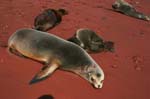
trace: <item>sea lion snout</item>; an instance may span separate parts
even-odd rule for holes
[[[101,75],[102,76],[98,76],[92,75],[90,79],[91,84],[96,88],[102,88],[103,86],[104,77]]]
[[[112,8],[117,9],[120,7],[120,3],[116,2],[112,5]]]
[[[98,89],[98,88],[102,88],[104,86],[101,84],[95,84],[94,87]]]

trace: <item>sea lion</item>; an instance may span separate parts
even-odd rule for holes
[[[58,37],[52,34],[48,34],[47,32],[44,32],[32,29],[21,29],[12,34],[8,41],[8,50],[13,53],[18,53],[24,56],[37,61],[44,62],[45,66],[36,74],[30,82],[30,84],[32,84],[40,81],[45,79],[51,75],[52,75],[55,70],[57,69],[64,70],[75,73],[76,74],[87,80],[89,82],[96,88],[102,88],[103,84],[104,77],[104,73],[101,67],[88,55],[86,51],[77,45],[73,43]]]
[[[112,8],[116,11],[129,16],[140,19],[148,21],[150,21],[150,17],[143,14],[144,13],[139,12],[131,5],[125,1],[123,0],[116,0],[114,4],[113,3]]]
[[[64,9],[57,9],[59,10],[51,9],[47,9],[45,10],[37,16],[36,17],[34,21],[34,27],[36,30],[45,31],[49,31],[47,30],[51,29],[57,25],[62,21],[62,16],[66,15],[69,13]]]
[[[78,45],[87,51],[87,52],[94,53],[100,52],[107,51],[113,52],[114,50],[114,43],[111,41],[105,41],[92,30],[91,29],[81,28],[82,29],[78,29],[74,35],[74,36],[68,39],[68,41],[72,42]]]

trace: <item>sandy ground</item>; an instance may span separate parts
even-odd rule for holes
[[[115,1],[113,0],[59,0],[1,0],[0,3],[0,68],[0,99],[36,99],[41,96],[45,94],[49,94],[55,97],[55,99],[150,99],[150,58],[150,46],[148,45],[150,40],[150,23],[148,22],[136,19],[117,13],[111,11],[106,9],[111,9],[111,4]],[[42,11],[47,8],[64,8],[69,11],[69,15],[64,16],[62,23],[53,29],[48,32],[56,35],[65,39],[71,37],[77,29],[82,28],[89,28],[94,30],[106,40],[111,40],[115,42],[115,46],[116,50],[115,53],[106,53],[90,54],[103,69],[105,73],[106,77],[103,88],[98,90],[93,88],[88,82],[75,75],[74,74],[58,70],[48,79],[32,86],[28,84],[28,83],[37,71],[41,68],[42,64],[27,59],[21,58],[11,54],[9,54],[6,48],[2,47],[7,44],[7,41],[10,35],[16,31],[17,29],[29,27],[30,29],[33,25],[33,21],[36,15]],[[148,15],[150,15],[150,0],[128,0],[134,7]]]

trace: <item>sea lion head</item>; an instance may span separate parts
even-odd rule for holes
[[[94,88],[102,88],[103,86],[104,77],[104,73],[102,69],[98,66],[88,66],[87,72],[84,74],[86,75],[85,78],[86,79],[92,84]]]
[[[121,4],[121,3],[116,1],[112,6],[113,10],[114,8],[115,10],[120,8]]]
[[[102,88],[103,86],[104,77],[101,73],[91,72],[89,74],[89,80],[92,85],[96,88]]]
[[[123,0],[116,0],[114,4],[112,4],[112,8],[115,10],[121,11],[119,10],[123,8],[125,7],[129,7],[132,8],[132,5],[131,5],[127,2]]]
[[[60,8],[59,10],[58,8],[58,12],[59,12],[61,16],[66,15],[68,15],[68,11],[64,9]]]

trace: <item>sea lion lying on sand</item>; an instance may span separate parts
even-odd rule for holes
[[[111,41],[103,41],[103,39],[99,36],[94,31],[89,29],[84,29],[85,28],[81,29],[78,29],[73,37],[69,38],[68,41],[70,41],[78,45],[84,49],[88,52],[95,53],[99,52],[108,51],[113,52],[114,50],[114,43]]]
[[[51,29],[57,25],[62,21],[62,16],[66,15],[69,13],[64,9],[57,9],[59,10],[51,9],[47,9],[45,10],[40,14],[37,16],[36,17],[34,21],[34,27],[36,30],[45,31],[49,31],[47,30]]]
[[[150,17],[143,14],[144,13],[139,12],[131,5],[125,1],[123,0],[116,0],[114,4],[113,3],[112,8],[116,11],[124,14],[135,18],[142,19],[143,20],[150,21]]]
[[[88,55],[86,51],[77,45],[73,43],[60,38],[52,34],[48,34],[47,32],[44,32],[32,29],[21,29],[12,34],[13,35],[9,38],[8,45],[8,49],[13,53],[19,53],[19,55],[22,55],[28,58],[45,63],[45,67],[42,68],[35,76],[31,81],[30,84],[32,84],[40,81],[45,79],[51,75],[52,75],[55,70],[58,69],[69,71],[74,73],[80,76],[85,79],[89,82],[96,88],[102,88],[103,84],[104,77],[104,73],[101,67]]]

